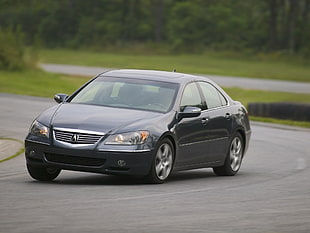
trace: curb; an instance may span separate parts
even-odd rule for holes
[[[257,126],[261,126],[274,128],[279,129],[295,131],[299,131],[308,132],[310,133],[310,128],[306,128],[294,126],[285,125],[281,124],[271,123],[255,121],[250,121],[250,125]]]
[[[249,113],[251,116],[266,117],[277,119],[289,120],[296,121],[302,121],[309,122],[310,120],[310,105],[309,103],[305,103],[283,102],[274,102],[270,103],[260,102],[255,102],[253,103],[249,103],[247,109]]]
[[[0,163],[11,159],[16,157],[24,152],[24,143],[19,140],[11,138],[0,138]]]

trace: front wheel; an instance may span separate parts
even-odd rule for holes
[[[216,175],[225,176],[232,176],[236,174],[239,170],[240,169],[243,157],[244,147],[244,142],[242,137],[240,133],[236,133],[230,143],[228,152],[225,161],[224,165],[220,167],[216,167],[212,169]]]
[[[27,168],[28,172],[32,178],[33,178],[40,181],[49,181],[53,180],[58,176],[61,171],[60,169],[48,167],[34,166],[28,165],[27,163]]]
[[[152,165],[151,170],[148,176],[148,180],[152,183],[158,184],[163,183],[166,181],[170,174],[173,168],[174,154],[174,148],[170,140],[166,138],[161,141],[157,147],[155,156]]]

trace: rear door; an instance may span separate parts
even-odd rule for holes
[[[203,114],[207,120],[205,126],[205,130],[208,137],[208,146],[206,159],[209,163],[223,161],[226,155],[227,148],[229,141],[229,136],[231,132],[232,128],[232,116],[230,111],[230,107],[227,100],[217,88],[211,84],[207,82],[198,82],[199,87],[201,91],[205,102],[207,106],[207,110]]]

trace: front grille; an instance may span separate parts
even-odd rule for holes
[[[94,144],[98,142],[101,138],[104,135],[92,134],[84,133],[72,132],[66,131],[54,130],[55,139],[59,141],[75,144]]]
[[[88,166],[99,167],[104,165],[105,161],[105,159],[97,158],[82,157],[66,155],[54,154],[47,153],[46,152],[45,157],[47,161],[61,164],[76,165],[84,166]]]

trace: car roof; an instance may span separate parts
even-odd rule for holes
[[[175,72],[162,71],[154,70],[150,70],[128,69],[120,69],[118,70],[111,70],[106,72],[99,75],[99,77],[105,77],[103,76],[112,77],[121,77],[142,79],[149,80],[168,82],[178,83],[182,83],[197,80],[201,80],[210,81],[208,78],[204,77],[187,74]]]

